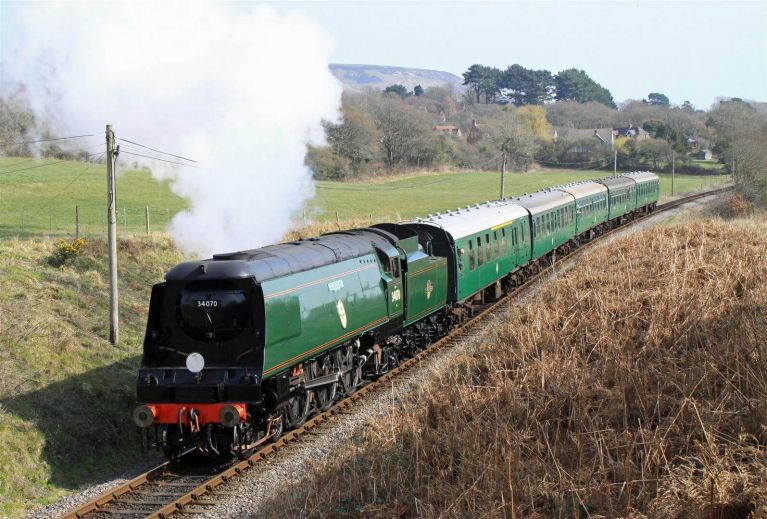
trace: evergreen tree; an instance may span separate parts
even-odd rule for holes
[[[593,101],[598,102],[612,108],[617,108],[610,92],[588,76],[585,71],[572,68],[559,72],[554,78],[554,82],[556,89],[556,101],[563,101],[570,100],[582,103]]]

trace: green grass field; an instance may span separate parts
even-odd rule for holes
[[[316,196],[309,205],[312,210],[307,214],[314,215],[316,220],[330,220],[335,218],[335,211],[339,211],[340,220],[360,217],[375,220],[390,218],[408,218],[498,198],[500,194],[500,174],[496,172],[462,172],[420,176],[397,179],[382,183],[357,183],[317,182]],[[593,171],[549,170],[522,174],[508,174],[506,178],[506,196],[528,193],[550,186],[607,176],[604,171]],[[717,175],[704,176],[676,175],[674,185],[675,196],[729,180],[729,176]],[[671,175],[661,175],[661,196],[671,196]]]
[[[79,205],[81,232],[86,235],[106,235],[106,166],[102,164],[91,164],[80,162],[35,161],[16,157],[0,157],[0,236],[25,236],[41,234],[64,235],[74,234],[75,228],[75,207]],[[153,179],[149,171],[123,170],[118,174],[117,209],[120,231],[132,233],[145,232],[145,207],[150,207],[150,230],[162,231],[171,217],[186,206],[185,201],[172,193],[167,183],[160,183]]]
[[[0,157],[0,237],[41,235],[72,236],[75,230],[75,206],[80,206],[80,232],[85,235],[106,235],[106,174],[104,165],[77,162],[35,161],[31,159]],[[398,177],[367,183],[317,181],[315,198],[307,203],[305,214],[307,222],[336,220],[336,210],[340,220],[363,219],[380,220],[408,218],[493,199],[499,196],[500,174],[496,172],[460,172]],[[149,222],[151,232],[162,231],[175,213],[186,207],[186,202],[172,193],[168,184],[155,181],[147,170],[128,170],[119,171],[117,196],[118,230],[121,234],[141,234],[145,232],[145,208],[149,206]],[[547,170],[531,173],[507,175],[506,195],[516,195],[563,183],[606,176],[604,171]],[[677,195],[725,181],[730,177],[720,175],[694,176],[677,175],[674,189]],[[662,175],[661,188],[663,196],[671,195],[670,175]],[[296,220],[299,224],[305,215],[297,214]]]

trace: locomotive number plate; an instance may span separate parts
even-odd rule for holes
[[[219,306],[219,301],[215,300],[197,300],[195,305],[199,308],[215,308]]]

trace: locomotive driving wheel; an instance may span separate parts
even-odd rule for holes
[[[352,369],[343,374],[341,380],[343,388],[343,392],[345,396],[349,396],[353,394],[357,389],[361,380],[362,374],[362,366],[353,366]]]
[[[286,420],[288,428],[294,428],[301,427],[306,421],[310,413],[311,408],[310,404],[310,400],[307,394],[304,390],[296,390],[290,399],[286,409]]]
[[[336,398],[338,385],[337,381],[315,388],[312,392],[316,408],[321,412],[327,411],[333,404]],[[320,361],[315,361],[312,365],[313,378],[317,378],[329,375],[334,371],[332,355],[328,355]]]
[[[335,400],[337,392],[337,383],[332,383],[316,389],[314,391],[317,408],[322,412],[329,410],[332,406]]]

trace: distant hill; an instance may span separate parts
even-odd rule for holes
[[[347,64],[330,64],[331,71],[343,84],[345,90],[361,92],[367,88],[381,89],[393,84],[401,84],[410,89],[419,84],[423,87],[453,85],[458,92],[464,88],[462,84],[462,78],[448,72],[423,69],[389,66]]]

